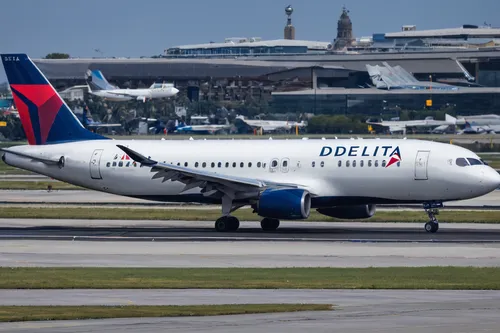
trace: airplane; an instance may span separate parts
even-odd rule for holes
[[[375,122],[368,120],[366,122],[367,124],[385,127],[388,127],[391,133],[396,132],[403,132],[405,135],[407,128],[412,127],[439,127],[444,125],[451,126],[455,126],[457,119],[451,115],[445,114],[445,120],[435,120],[431,117],[427,117],[426,119],[422,120],[400,121],[387,121]]]
[[[457,125],[465,125],[462,131],[458,132],[458,134],[484,134],[486,133],[491,134],[495,134],[500,132],[500,116],[495,114],[488,114],[482,115],[460,117],[457,120]]]
[[[199,125],[187,125],[183,122],[176,121],[175,128],[175,133],[185,134],[189,133],[198,134],[215,134],[227,132],[231,127],[231,125],[226,117],[225,122],[227,122],[223,125],[210,124],[207,117],[199,117],[208,120]],[[191,119],[193,122],[193,117]]]
[[[88,106],[85,106],[82,113],[81,118],[77,116],[77,117],[82,124],[85,128],[96,129],[96,130],[102,128],[113,128],[122,127],[122,124],[118,123],[103,123],[99,121],[94,121],[92,115],[89,113]]]
[[[291,130],[298,126],[299,128],[303,128],[307,126],[307,123],[303,121],[300,122],[290,121],[262,120],[251,120],[247,119],[243,116],[236,116],[235,122],[241,122],[253,129],[260,130],[262,129],[263,132],[272,132],[280,130]]]
[[[94,95],[111,101],[127,101],[135,99],[140,100],[144,102],[148,99],[165,98],[174,96],[180,91],[172,85],[174,84],[162,83],[155,83],[146,89],[121,89],[116,86],[110,84],[105,78],[100,70],[89,71],[87,73],[88,78],[89,92]]]
[[[6,164],[94,190],[124,196],[164,202],[194,202],[222,205],[222,216],[215,221],[215,229],[220,232],[237,231],[241,222],[230,214],[243,206],[250,206],[262,219],[260,223],[263,230],[272,231],[278,228],[281,220],[303,220],[309,218],[312,208],[324,215],[342,219],[367,219],[375,214],[377,204],[407,203],[422,204],[429,218],[423,229],[428,232],[438,232],[439,225],[436,215],[447,201],[470,199],[487,194],[500,186],[500,174],[486,164],[472,151],[459,146],[429,141],[396,139],[347,140],[113,140],[85,129],[46,78],[26,54],[0,54],[28,141],[27,145],[2,148],[2,159]]]

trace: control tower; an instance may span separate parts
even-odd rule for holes
[[[293,9],[291,5],[289,5],[285,8],[285,12],[287,16],[287,24],[284,29],[284,39],[293,40],[295,39],[295,27],[292,25],[291,20],[291,16],[293,12]]]
[[[334,41],[334,49],[337,50],[347,47],[351,46],[354,40],[352,30],[352,24],[351,20],[349,16],[349,12],[344,5],[342,13],[338,21],[337,32],[337,36]]]

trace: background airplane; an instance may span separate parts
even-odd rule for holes
[[[281,131],[288,131],[295,130],[296,126],[297,126],[301,129],[307,126],[307,122],[301,121],[302,122],[288,121],[264,120],[257,119],[255,120],[245,119],[245,116],[237,116],[235,120],[235,124],[238,125],[238,121],[240,126],[242,125],[247,126],[254,130],[260,131],[262,128],[262,132],[265,133]]]
[[[463,130],[458,132],[458,134],[495,134],[500,132],[500,115],[492,114],[485,115],[481,115],[462,117],[457,118],[457,125],[462,125],[464,126]]]
[[[431,128],[435,129],[439,127],[441,131],[444,130],[450,126],[455,126],[457,118],[447,114],[445,116],[445,120],[434,120],[433,117],[428,117],[423,120],[399,121],[384,121],[376,122],[368,120],[366,123],[373,126],[373,125],[382,127],[388,129],[391,134],[395,132],[401,132],[405,135],[408,128],[419,128],[417,127],[426,128]]]
[[[202,123],[198,125],[194,125],[193,122],[196,124],[196,116],[191,117],[191,125],[187,125],[183,122],[175,121],[175,127],[173,130],[175,133],[184,134],[190,133],[195,134],[217,134],[226,133],[231,129],[231,125],[226,117],[225,121],[226,123],[222,125],[210,124],[207,117],[199,117]]]
[[[180,91],[171,84],[167,83],[154,83],[149,88],[143,89],[121,89],[116,86],[110,84],[105,78],[101,71],[97,70],[89,71],[87,73],[87,79],[89,87],[89,93],[107,100],[115,101],[142,100],[144,103],[147,99],[166,98],[174,96]]]

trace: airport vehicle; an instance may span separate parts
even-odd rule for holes
[[[495,170],[484,164],[476,154],[462,147],[429,141],[384,139],[358,140],[112,140],[85,129],[29,57],[24,54],[2,54],[2,60],[29,144],[2,149],[4,163],[90,189],[131,197],[168,202],[193,202],[222,204],[222,216],[214,223],[217,231],[235,231],[239,226],[239,220],[230,213],[244,206],[251,206],[262,219],[261,226],[263,230],[276,230],[282,220],[308,219],[312,208],[325,215],[345,219],[360,219],[372,217],[378,204],[401,203],[421,203],[431,219],[424,227],[427,232],[436,232],[439,227],[435,212],[446,201],[472,198],[489,193],[500,186],[500,176]]]
[[[90,71],[88,81],[89,89],[89,93],[107,100],[114,101],[142,100],[144,102],[149,99],[164,98],[172,97],[180,91],[174,87],[173,84],[165,83],[154,83],[149,88],[143,89],[121,89],[109,83],[100,70],[94,70],[94,71]]]

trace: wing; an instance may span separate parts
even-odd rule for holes
[[[127,155],[142,166],[151,167],[151,172],[155,173],[151,179],[156,179],[163,178],[163,182],[168,180],[179,181],[185,184],[184,189],[180,192],[182,193],[193,188],[199,187],[202,189],[202,193],[206,196],[220,197],[225,194],[232,199],[250,199],[258,196],[260,192],[266,189],[289,188],[306,188],[297,184],[272,182],[265,180],[234,176],[220,174],[208,171],[189,168],[166,163],[161,163],[144,156],[137,152],[129,148],[122,145],[117,145],[117,147],[124,151]]]

